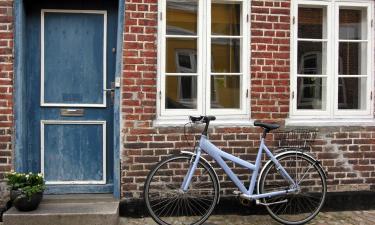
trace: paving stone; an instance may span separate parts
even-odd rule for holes
[[[318,216],[308,223],[310,225],[375,225],[375,209],[370,211],[355,211],[333,212],[321,212]],[[269,216],[267,215],[251,215],[247,216],[237,215],[212,215],[205,223],[205,225],[247,225],[280,225]],[[156,223],[150,218],[131,218],[121,217],[119,225],[155,225]]]

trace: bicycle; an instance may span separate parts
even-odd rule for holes
[[[215,160],[237,187],[239,191],[234,192],[242,198],[249,200],[255,200],[256,204],[265,206],[271,217],[280,223],[293,225],[306,223],[315,217],[321,209],[325,200],[327,188],[326,181],[327,175],[320,163],[311,156],[298,149],[289,149],[274,156],[265,144],[266,135],[271,131],[280,127],[276,124],[268,124],[257,121],[253,124],[264,129],[255,163],[253,164],[223,151],[218,148],[208,140],[207,133],[210,121],[215,120],[215,116],[205,116],[195,117],[189,116],[191,123],[195,124],[204,123],[205,127],[194,152],[188,152],[182,151],[181,154],[173,155],[157,164],[147,177],[144,188],[144,195],[146,206],[153,220],[159,224],[165,225],[172,224],[191,224],[198,225],[206,221],[213,211],[220,198],[220,185],[218,176],[211,165],[202,155],[202,150]],[[227,164],[224,159],[228,160],[253,171],[248,189]],[[270,159],[260,171],[263,151]]]

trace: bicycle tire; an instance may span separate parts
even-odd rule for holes
[[[265,205],[268,212],[272,218],[281,223],[291,225],[295,225],[304,224],[313,219],[319,212],[323,206],[326,197],[327,187],[325,174],[321,167],[313,158],[298,151],[293,151],[293,152],[281,154],[275,157],[293,179],[296,182],[300,185],[300,190],[296,193],[290,193],[280,196],[261,199]],[[272,161],[270,161],[262,171],[259,182],[258,193],[267,193],[272,191],[285,190],[290,189],[290,184],[284,179],[283,179]],[[280,202],[276,204],[271,203]]]
[[[149,213],[156,223],[163,225],[167,225],[188,224],[199,225],[208,219],[215,207],[218,201],[219,193],[219,184],[212,167],[207,163],[200,159],[187,192],[183,192],[180,187],[183,179],[186,175],[191,162],[193,161],[191,155],[179,154],[181,155],[174,155],[158,163],[148,175],[144,188],[144,197],[146,206]]]

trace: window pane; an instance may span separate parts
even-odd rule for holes
[[[194,76],[167,76],[166,79],[166,88],[165,86],[166,91],[165,104],[166,109],[196,109],[197,105],[196,106],[197,94],[197,78]]]
[[[211,23],[211,29],[212,35],[222,35],[237,36],[241,35],[240,27],[241,15],[241,5],[240,3],[232,4],[227,4],[213,3],[212,6]]]
[[[327,80],[326,78],[317,77],[298,77],[297,82],[297,109],[306,109],[325,110],[326,106]]]
[[[321,39],[327,38],[326,37],[326,21],[325,21],[327,9],[326,11],[326,8],[312,8],[300,7],[298,10],[298,38]]]
[[[366,14],[367,14],[365,9],[361,10],[362,9],[340,9],[339,16],[339,35],[340,39],[347,40],[366,40],[367,38],[367,21]]]
[[[339,78],[338,99],[338,108],[341,109],[354,109],[365,110],[366,108],[367,85],[366,78]]]
[[[241,80],[240,82],[241,76],[232,76],[228,75],[224,76],[220,75],[221,76],[211,76],[211,108],[240,108],[240,86]]]
[[[197,40],[193,38],[188,39],[188,38],[184,39],[178,38],[167,38],[166,43],[166,73],[197,73]]]
[[[198,6],[196,0],[167,0],[167,14],[166,19],[167,29],[166,33],[169,35],[197,35],[197,11]]]
[[[211,71],[218,73],[241,73],[240,66],[241,59],[240,54],[240,39],[217,38],[213,38],[211,45],[211,52],[212,56],[211,63]]]
[[[367,73],[367,43],[349,42],[340,42],[339,45],[339,74],[342,75],[366,75]]]
[[[298,44],[298,74],[326,74],[326,65],[327,59],[326,54],[327,50],[326,46],[326,42],[317,42],[299,41]]]

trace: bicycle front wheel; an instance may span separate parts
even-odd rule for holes
[[[300,152],[292,152],[280,155],[277,159],[281,165],[287,172],[298,186],[298,190],[295,192],[269,198],[262,199],[263,203],[265,203],[268,212],[274,219],[281,223],[294,225],[306,223],[312,219],[318,214],[324,203],[326,195],[326,181],[324,172],[315,160],[308,156]],[[280,175],[279,170],[273,162],[270,162],[264,169],[260,177],[259,185],[258,189],[259,193],[266,193],[291,189],[292,185]]]
[[[181,186],[184,178],[187,174],[189,168],[193,161],[191,155],[175,155],[159,163],[149,174],[146,180],[144,191],[145,202],[148,210],[151,216],[158,224],[167,225],[184,225],[191,224],[198,225],[203,223],[211,214],[218,200],[219,194],[219,190],[218,181],[211,166],[200,159],[188,189],[186,192],[182,191]]]

